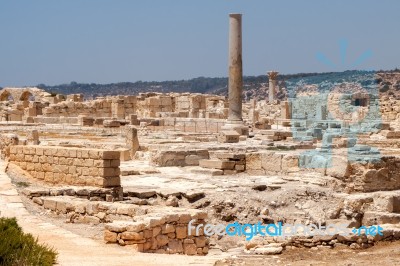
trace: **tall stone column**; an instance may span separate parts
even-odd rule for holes
[[[226,137],[237,134],[244,135],[249,135],[249,127],[243,124],[242,113],[242,90],[243,82],[242,59],[242,26],[241,22],[242,18],[242,14],[229,14],[229,25],[230,29],[229,36],[229,72],[228,91],[229,95],[228,97],[229,103],[228,118],[226,124],[222,128]]]
[[[242,123],[242,85],[243,87],[242,72],[242,14],[229,14],[229,25],[230,29],[229,36],[229,80],[228,84],[229,88],[229,102],[228,123]]]
[[[278,73],[279,72],[274,71],[270,71],[269,73],[268,71],[269,83],[269,103],[273,103],[276,98],[275,95],[275,90],[276,84]]]

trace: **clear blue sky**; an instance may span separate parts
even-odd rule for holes
[[[347,69],[350,64],[340,65],[335,70],[316,60],[316,53],[321,52],[333,61],[340,63],[339,41],[345,38],[348,42],[347,60],[349,64],[367,49],[372,51],[372,56],[363,63],[363,68],[376,69],[392,69],[400,66],[400,1],[341,0],[337,1],[317,0],[300,1],[296,0],[190,0],[66,0],[62,1],[46,0],[0,0],[0,87],[45,84],[52,85],[74,81],[89,83],[109,83],[113,82],[187,79],[200,76],[213,77],[227,76],[228,13],[243,13],[243,58],[245,75],[260,75],[269,70],[275,69],[283,73],[318,72]]]

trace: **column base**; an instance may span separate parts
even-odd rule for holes
[[[228,131],[233,130],[237,132],[238,134],[248,136],[249,134],[249,127],[243,124],[243,121],[227,121],[225,125],[221,127],[222,131]]]

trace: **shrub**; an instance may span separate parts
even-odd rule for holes
[[[57,253],[46,245],[39,244],[37,237],[36,239],[30,234],[25,234],[19,226],[15,218],[0,218],[0,265],[31,266],[42,265],[44,266],[56,264]]]

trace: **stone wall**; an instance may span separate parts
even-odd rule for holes
[[[278,174],[280,173],[285,174],[293,172],[297,172],[300,170],[299,165],[299,154],[289,154],[270,151],[262,151],[264,152],[246,153],[246,171],[250,174],[255,175],[274,174]]]
[[[138,96],[125,96],[101,97],[94,100],[82,102],[69,100],[53,103],[41,110],[44,117],[50,117],[54,118],[63,117],[76,117],[80,115],[89,115],[95,118],[99,117],[121,119],[126,119],[132,114],[136,114],[141,118],[172,117],[207,118],[217,118],[219,119],[226,118],[227,110],[224,97],[212,95],[194,94],[185,93],[181,94],[173,93],[168,94],[154,93],[140,94]],[[33,113],[31,116],[35,116]]]
[[[41,146],[35,145],[24,146],[20,145],[10,146],[9,161],[17,165],[28,172],[32,177],[49,183],[56,184],[84,185],[102,187],[120,187],[120,151],[111,151],[96,149],[86,149],[67,147]]]
[[[395,190],[400,189],[400,158],[392,156],[383,156],[380,161],[367,163],[363,162],[359,162],[351,164],[349,171],[349,180],[353,185],[352,189],[355,191],[365,192],[369,192],[383,190]]]
[[[249,153],[246,154],[246,172],[252,175],[285,174],[308,171],[313,172],[318,172],[323,176],[334,177],[337,181],[337,189],[345,191],[349,193],[356,192],[364,192],[383,191],[400,189],[400,158],[392,156],[380,156],[371,161],[367,161],[368,154],[361,154],[365,160],[357,158],[351,154],[349,158],[342,155],[333,155],[324,157],[317,153],[296,153],[286,154],[282,152],[262,151],[263,152]]]
[[[202,255],[207,255],[209,248],[209,239],[204,234],[203,227],[199,228],[199,235],[196,235],[195,228],[197,224],[205,224],[205,220],[207,216],[206,212],[193,210],[179,212],[177,209],[173,212],[166,214],[161,214],[151,217],[145,217],[134,222],[114,222],[105,226],[104,239],[107,243],[117,243],[122,246],[129,245],[133,246],[137,251],[142,252],[171,254]],[[191,233],[188,235],[188,225],[191,220],[195,220]]]
[[[36,116],[38,117],[33,117],[34,124],[35,123],[56,124],[78,124],[78,117],[64,117],[62,116],[52,117]]]

